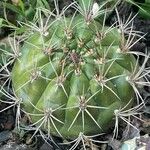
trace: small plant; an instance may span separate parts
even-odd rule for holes
[[[118,21],[110,27],[105,26],[105,21],[107,13],[107,8],[103,5],[99,5],[91,0],[79,0],[79,4],[75,2],[71,4],[60,12],[56,6],[56,13],[46,10],[38,9],[34,19],[35,23],[31,22],[21,24],[26,26],[27,30],[24,34],[23,45],[18,42],[11,44],[12,48],[12,53],[5,53],[11,55],[9,62],[5,63],[1,70],[4,72],[8,65],[14,63],[12,71],[8,73],[12,81],[13,95],[9,94],[1,84],[1,91],[7,98],[11,100],[11,106],[17,106],[17,115],[16,123],[19,125],[20,112],[22,107],[24,113],[27,115],[32,123],[29,127],[36,130],[33,136],[38,132],[45,130],[50,138],[52,134],[66,139],[73,139],[75,143],[71,149],[75,149],[78,144],[82,142],[85,150],[85,141],[96,142],[91,138],[108,131],[107,130],[113,124],[115,125],[114,132],[114,136],[117,136],[118,124],[118,118],[124,119],[126,123],[131,124],[125,117],[132,115],[133,117],[136,115],[135,110],[139,110],[145,104],[140,92],[141,87],[146,86],[150,86],[147,77],[150,71],[146,67],[146,63],[149,59],[149,55],[132,51],[130,51],[131,47],[139,41],[142,37],[140,32],[133,30],[132,22],[134,18],[128,18],[125,23],[121,20],[117,11]],[[77,11],[71,16],[65,16],[65,10],[71,6]],[[138,62],[133,55],[145,57],[145,60],[142,66],[139,66]],[[103,20],[101,25],[96,19],[103,13]],[[138,101],[133,101],[135,96]],[[14,33],[14,43],[15,41],[16,36]],[[135,37],[139,37],[136,41]]]

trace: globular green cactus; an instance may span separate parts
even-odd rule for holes
[[[93,136],[92,135],[104,132],[110,127],[119,111],[121,109],[124,111],[130,109],[134,102],[135,91],[138,98],[140,95],[135,85],[139,85],[139,76],[143,77],[149,72],[147,71],[144,75],[133,55],[134,52],[129,53],[129,49],[133,46],[133,38],[135,34],[132,30],[128,31],[129,28],[122,28],[128,26],[122,26],[121,21],[119,23],[118,28],[113,26],[109,27],[105,26],[105,18],[102,25],[94,18],[100,13],[97,3],[90,3],[88,12],[85,12],[81,5],[76,7],[80,13],[76,13],[71,17],[65,17],[64,13],[54,18],[53,15],[44,22],[41,18],[41,12],[39,16],[39,23],[26,26],[31,28],[27,31],[28,38],[25,38],[24,43],[21,47],[19,55],[14,64],[11,75],[13,88],[16,96],[21,101],[21,105],[25,113],[27,113],[32,122],[38,129],[42,129],[53,135],[60,136],[64,138],[75,139],[81,134]],[[126,40],[124,35],[124,31],[129,34],[129,38]],[[82,4],[83,4],[88,1],[82,0]]]
[[[37,122],[41,120],[38,125],[43,121],[43,128],[56,135],[70,138],[74,138],[78,136],[80,132],[84,132],[85,134],[92,135],[103,131],[108,127],[114,116],[113,111],[127,104],[134,94],[133,90],[129,83],[126,81],[126,77],[131,73],[131,66],[135,66],[135,60],[133,56],[119,53],[121,36],[116,28],[112,29],[101,25],[97,22],[93,20],[87,20],[82,16],[78,15],[73,18],[61,18],[52,22],[47,31],[47,35],[41,34],[37,32],[32,33],[21,49],[22,56],[15,62],[12,73],[13,86],[18,97],[22,99],[25,111],[35,115],[31,116],[32,122]],[[42,114],[41,116],[37,114]]]

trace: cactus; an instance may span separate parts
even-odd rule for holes
[[[51,11],[44,25],[41,9],[38,12],[37,26],[33,23],[25,25],[30,29],[26,32],[26,37],[23,44],[20,49],[18,57],[15,60],[11,74],[12,84],[15,95],[15,104],[23,108],[24,112],[28,115],[33,124],[31,125],[37,127],[36,132],[41,129],[50,134],[68,139],[75,139],[84,135],[91,136],[105,132],[114,122],[116,117],[120,117],[121,112],[133,111],[135,110],[131,108],[135,102],[134,98],[136,94],[138,105],[133,108],[137,109],[143,105],[144,101],[141,96],[139,90],[139,85],[149,86],[149,83],[140,79],[147,79],[146,77],[149,72],[150,71],[144,67],[149,57],[145,54],[141,54],[146,58],[141,68],[133,55],[136,54],[139,59],[139,54],[133,51],[129,51],[134,44],[142,38],[141,36],[137,41],[133,43],[134,37],[139,34],[126,26],[130,23],[129,22],[123,23],[120,21],[117,27],[112,26],[110,27],[105,26],[106,12],[104,15],[104,19],[102,25],[95,19],[101,12],[97,4],[89,2],[88,7],[89,9],[87,13],[82,7],[87,0],[82,0],[82,5],[75,4],[74,7],[79,10],[71,17],[65,17],[64,12],[54,18]],[[125,40],[125,33],[129,34],[129,38]],[[138,103],[142,99],[142,105]],[[127,20],[131,22],[132,18]],[[3,90],[2,89],[3,93],[8,93]],[[119,15],[117,15],[119,20],[120,20]]]

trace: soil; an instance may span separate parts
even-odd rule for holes
[[[62,148],[58,148],[53,144],[49,142],[49,144],[45,142],[40,138],[33,139],[33,141],[28,142],[28,140],[33,132],[26,132],[22,131],[18,132],[19,131],[14,130],[15,124],[15,109],[13,108],[1,113],[0,114],[0,150],[24,150],[31,149],[48,150],[53,150],[60,149],[65,150],[69,147],[63,146],[60,147]],[[146,103],[146,107],[143,110],[144,112],[141,119],[145,120],[145,123],[142,123],[137,120],[134,120],[134,125],[139,128],[140,132],[140,133],[135,132],[134,128],[130,129],[130,130],[129,134],[125,136],[126,126],[122,123],[120,126],[118,139],[113,142],[114,143],[110,142],[107,144],[100,144],[100,149],[104,150],[118,150],[120,145],[122,144],[121,141],[122,137],[127,140],[127,139],[132,138],[136,136],[141,136],[146,134],[150,134],[150,88],[145,88],[141,90],[141,93],[144,98]],[[145,52],[145,49],[149,54],[150,52],[150,19],[145,20],[138,15],[137,15],[134,20],[134,26],[135,30],[142,31],[144,35],[145,34],[146,34],[144,39],[140,40],[137,44],[132,47],[132,50],[136,51]],[[118,6],[118,10],[121,18],[122,17],[128,18],[128,16],[129,16],[131,12],[133,16],[137,13],[138,9],[134,6],[134,7],[126,3],[122,3]],[[114,23],[116,19],[116,14],[114,10],[107,19],[106,24],[110,25]],[[0,28],[0,38],[7,36],[10,32],[11,31],[6,28],[2,28],[1,30]],[[112,131],[110,128],[110,132],[102,138],[98,137],[100,140],[111,139],[112,137]],[[66,0],[61,1],[60,6],[62,7],[67,4],[70,3],[70,0]],[[147,147],[150,147],[150,138],[141,139],[146,141]],[[55,142],[57,143],[58,141],[64,142],[59,139],[60,138],[55,137]],[[1,104],[1,109],[6,107],[6,104]],[[143,58],[141,56],[140,60],[140,64],[144,63],[143,62]],[[147,67],[150,67],[150,60],[147,64]],[[99,148],[95,146],[94,150],[98,150]],[[80,144],[77,149],[81,149],[81,148]],[[24,133],[19,133],[22,132]]]

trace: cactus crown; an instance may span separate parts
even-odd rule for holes
[[[77,139],[76,141],[89,139],[96,134],[100,134],[106,131],[115,118],[118,123],[118,118],[124,119],[126,113],[131,112],[133,113],[144,105],[144,101],[139,91],[140,85],[149,86],[147,78],[149,71],[146,67],[146,63],[149,58],[146,54],[140,54],[129,49],[144,36],[141,36],[134,42],[135,36],[139,36],[139,32],[134,31],[132,24],[133,19],[129,18],[126,23],[122,22],[117,11],[118,21],[117,26],[113,25],[110,27],[105,26],[106,10],[101,10],[105,3],[101,6],[91,0],[80,0],[79,4],[75,3],[71,4],[77,11],[71,16],[66,17],[64,12],[66,8],[60,14],[56,8],[56,14],[45,10],[37,10],[36,24],[30,22],[24,26],[28,29],[24,35],[23,45],[16,47],[15,35],[13,42],[9,41],[13,53],[9,53],[11,56],[10,61],[3,66],[1,70],[7,70],[8,65],[15,61],[10,77],[12,80],[13,89],[15,94],[14,97],[1,87],[1,92],[13,101],[11,106],[17,105],[18,110],[22,107],[24,111],[30,118],[33,124],[29,127],[37,127],[34,136],[40,129],[47,131],[48,135],[54,135],[69,139]],[[138,60],[134,58],[133,53],[137,56],[141,55],[146,58],[141,68],[138,64]],[[104,12],[102,24],[95,19],[100,14]],[[131,109],[134,102],[134,95],[136,95],[138,105]],[[117,126],[115,126],[114,135],[117,135]],[[46,17],[46,20],[42,18],[44,13]],[[19,113],[16,120],[19,122]],[[128,39],[124,38],[128,33]],[[142,104],[138,104],[140,100],[142,100]],[[131,23],[131,27],[127,26]]]

